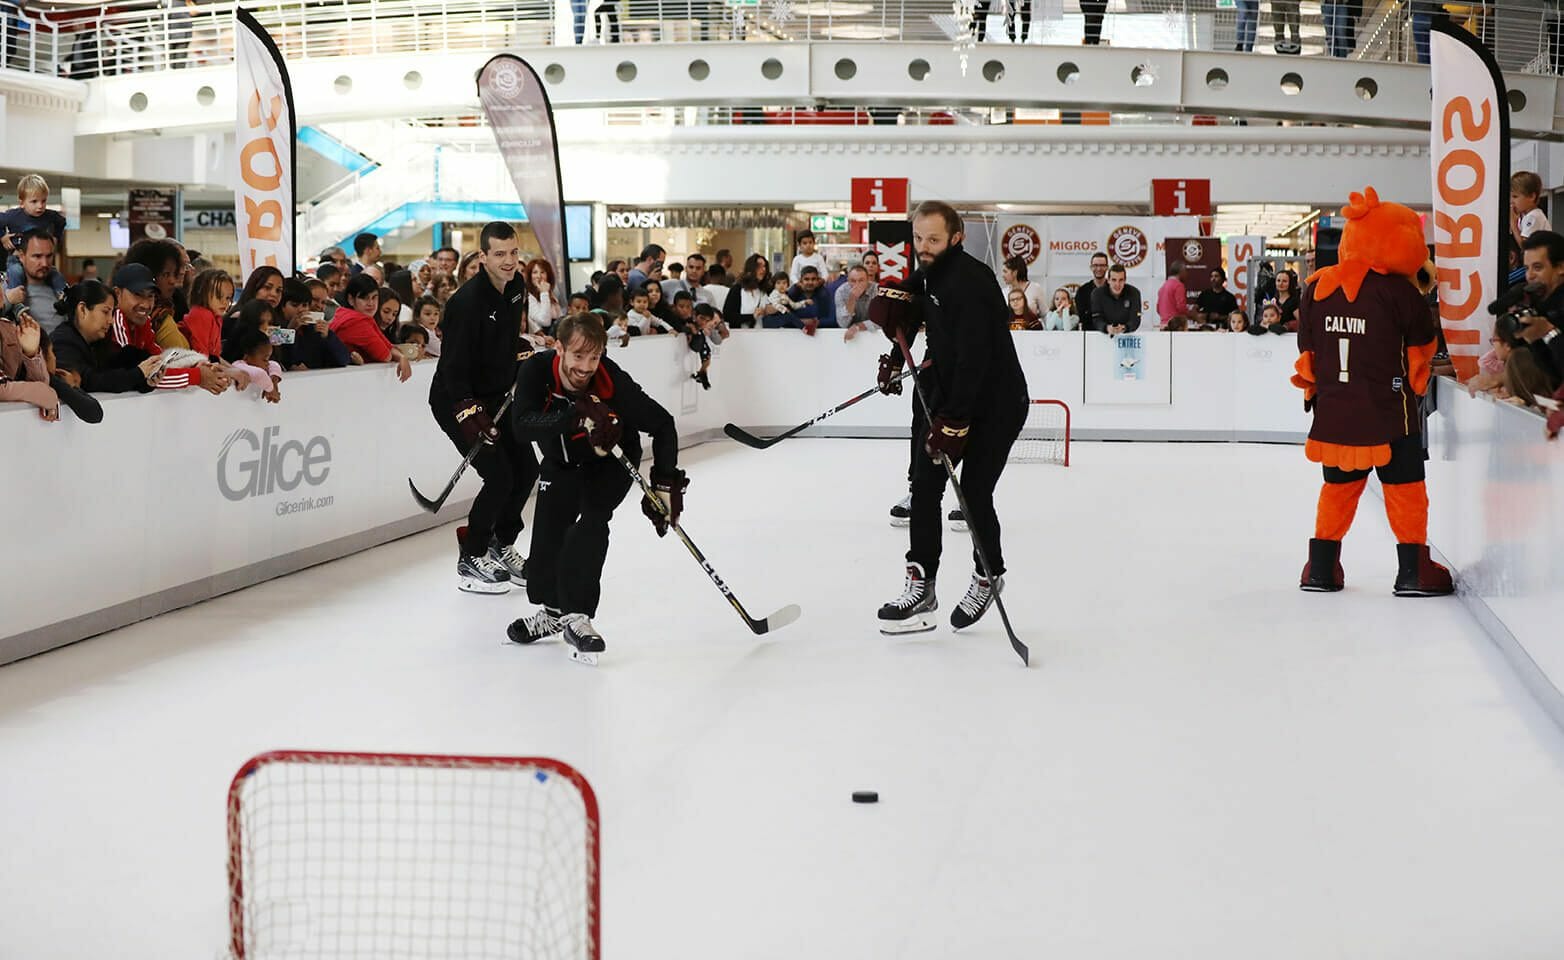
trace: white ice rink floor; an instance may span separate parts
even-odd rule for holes
[[[522,597],[473,597],[455,591],[450,526],[0,669],[0,958],[212,959],[226,944],[224,798],[230,776],[248,755],[277,747],[550,755],[577,765],[595,785],[602,807],[604,956],[618,958],[1031,958],[1156,960],[1558,958],[1564,947],[1564,743],[1457,601],[1392,599],[1395,553],[1379,501],[1368,495],[1343,554],[1349,590],[1333,596],[1298,592],[1319,475],[1295,446],[1077,444],[1072,468],[1013,466],[1000,487],[1012,617],[1033,651],[1033,669],[1021,669],[993,613],[971,634],[882,638],[872,615],[901,589],[906,532],[887,525],[885,511],[900,495],[905,441],[794,440],[762,453],[723,442],[688,451],[687,529],[755,614],[797,601],[804,618],[772,638],[753,639],[675,540],[657,540],[631,500],[618,513],[599,618],[609,649],[597,670],[568,662],[562,644],[502,645],[506,622],[528,609]],[[939,594],[947,616],[970,573],[965,535],[948,533]],[[879,806],[852,805],[851,791],[879,790]],[[83,590],[98,575],[84,555]]]

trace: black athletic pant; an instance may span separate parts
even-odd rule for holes
[[[1081,0],[1080,6],[1084,16],[1083,44],[1088,45],[1100,45],[1103,24],[1108,0]]]
[[[461,546],[462,556],[478,556],[487,552],[491,538],[503,546],[514,545],[524,527],[522,512],[538,474],[538,463],[532,444],[520,441],[509,431],[501,427],[499,441],[485,447],[473,460],[472,467],[484,481],[468,515],[467,532]],[[470,450],[451,410],[431,405],[436,419],[463,457]],[[492,412],[497,405],[485,404]]]
[[[528,597],[532,602],[567,613],[580,613],[595,617],[600,598],[602,572],[608,549],[611,517],[631,488],[632,480],[616,458],[603,458],[580,466],[566,466],[547,459],[542,463],[528,566]]]
[[[959,478],[968,509],[965,519],[982,544],[995,569],[988,571],[992,577],[1006,572],[1000,541],[1000,526],[993,500],[993,495],[1011,449],[1025,421],[1028,406],[1019,400],[1009,409],[995,409],[986,417],[972,423],[969,438],[959,463]],[[915,429],[920,448],[913,461],[909,562],[920,564],[929,578],[935,577],[941,557],[943,524],[942,500],[948,478],[943,465],[927,456],[921,449],[922,438],[928,430],[917,426],[922,419],[921,408],[915,418]],[[974,570],[981,570],[981,562],[975,548],[973,554]]]

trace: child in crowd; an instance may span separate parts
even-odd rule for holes
[[[1033,313],[1022,288],[1014,287],[1008,292],[1007,299],[1011,313],[1009,327],[1012,331],[1033,331],[1045,329],[1042,321]]]
[[[431,355],[428,351],[431,335],[429,329],[420,324],[410,323],[401,326],[398,332],[397,344],[410,361],[416,361],[429,359]]]
[[[1235,310],[1228,315],[1228,331],[1233,332],[1245,332],[1249,326],[1247,318],[1244,312]]]
[[[1556,386],[1536,358],[1536,354],[1528,349],[1511,350],[1505,362],[1503,381],[1505,395],[1502,399],[1518,406],[1538,408],[1537,397],[1550,399]]]
[[[720,321],[720,316],[711,305],[705,303],[695,304],[693,315],[694,321],[693,328],[686,335],[690,350],[698,354],[701,360],[700,369],[690,377],[695,380],[705,389],[711,389],[709,371],[714,351],[725,337]]]
[[[1248,328],[1247,332],[1256,335],[1262,335],[1267,332],[1278,334],[1286,332],[1280,309],[1275,301],[1267,300],[1262,307],[1260,319]]]
[[[649,334],[654,326],[661,332],[673,332],[673,328],[665,321],[653,315],[650,308],[650,297],[647,289],[643,288],[633,292],[631,298],[631,307],[627,317],[630,337]]]
[[[1541,178],[1534,172],[1522,171],[1512,174],[1510,181],[1511,234],[1518,246],[1538,230],[1551,230],[1549,219],[1539,206],[1542,184]]]
[[[797,234],[797,252],[792,260],[788,274],[795,277],[799,276],[803,267],[812,265],[816,267],[822,277],[828,276],[828,268],[825,256],[816,250],[817,243],[815,235],[810,231],[806,230]]]
[[[281,366],[271,359],[272,345],[267,332],[255,326],[244,326],[234,335],[231,353],[237,355],[231,365],[238,375],[248,378],[250,384],[256,387],[260,396],[270,403],[279,403],[280,397]]]
[[[590,312],[591,308],[591,299],[587,294],[578,292],[571,295],[567,308],[567,316],[578,316]]]
[[[415,324],[425,331],[425,353],[430,357],[438,358],[440,354],[440,342],[439,327],[443,314],[443,309],[438,301],[432,296],[426,294],[418,298],[415,305]]]
[[[224,270],[208,268],[194,278],[189,300],[191,305],[180,328],[193,350],[210,358],[219,356],[222,351],[221,337],[222,327],[221,317],[226,313],[232,302],[235,286],[233,280]]]
[[[1053,293],[1051,309],[1042,317],[1043,329],[1047,330],[1070,331],[1076,330],[1080,324],[1079,319],[1075,314],[1075,302],[1069,290],[1064,287],[1058,287]],[[1022,292],[1024,298],[1025,292],[1023,287]]]
[[[46,209],[51,190],[44,178],[36,174],[30,174],[19,179],[17,191],[20,205],[0,213],[0,245],[7,253],[5,286],[9,288],[25,287],[26,280],[20,258],[23,239],[27,234],[34,231],[47,233],[55,238],[57,255],[62,256],[66,224],[62,213]],[[67,283],[63,275],[56,269],[51,272],[50,283],[57,295],[62,295]]]
[[[792,284],[788,274],[779,272],[772,277],[772,291],[768,297],[768,303],[780,313],[790,313],[806,305],[804,302],[792,300],[787,294]]]

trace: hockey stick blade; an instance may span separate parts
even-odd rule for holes
[[[415,500],[424,511],[431,513],[437,513],[454,490],[461,477],[482,449],[483,442],[475,444],[467,454],[453,474],[439,497],[433,500],[422,495],[410,477],[407,482]],[[495,419],[501,419],[510,405],[514,395],[513,387],[495,413]]]
[[[750,622],[751,629],[757,634],[763,634],[780,629],[798,620],[801,615],[801,608],[795,604],[789,604],[761,620]]]
[[[413,482],[409,477],[408,485],[414,499],[423,510],[429,513],[437,513],[443,505],[445,497],[443,496],[438,500],[431,500],[420,493]]]
[[[779,441],[780,437],[767,439],[756,436],[745,431],[733,423],[727,423],[724,427],[724,433],[730,438],[752,448],[763,450],[768,448]]]

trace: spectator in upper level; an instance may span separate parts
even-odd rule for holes
[[[627,288],[632,291],[641,289],[649,279],[660,279],[652,275],[659,271],[666,252],[661,245],[653,243],[643,247],[638,258],[622,278]]]
[[[796,237],[796,251],[788,271],[789,275],[796,278],[801,276],[802,269],[806,266],[814,266],[823,277],[827,270],[826,258],[817,248],[817,239],[811,230],[799,231]]]
[[[1188,290],[1186,282],[1185,264],[1181,261],[1174,261],[1170,266],[1167,278],[1159,289],[1157,297],[1157,312],[1163,328],[1175,317],[1186,317],[1188,313]]]
[[[1083,45],[1100,45],[1105,15],[1109,0],[1080,0],[1080,7],[1084,17]]]
[[[1041,317],[1042,329],[1052,331],[1074,331],[1080,324],[1080,318],[1074,313],[1074,301],[1066,288],[1060,287],[1053,292],[1051,309]]]
[[[1260,0],[1236,0],[1236,37],[1235,52],[1252,52],[1257,35]]]
[[[366,362],[396,364],[398,379],[404,382],[411,378],[411,368],[407,359],[385,338],[375,319],[379,309],[379,287],[371,277],[360,275],[350,281],[344,293],[347,302],[337,312],[329,328],[349,349],[363,357]]]
[[[869,277],[868,271],[860,264],[855,263],[847,270],[847,281],[836,291],[834,308],[837,324],[844,328],[844,340],[851,340],[859,333],[878,328],[869,318],[869,306],[878,293],[878,286]]]
[[[824,279],[820,271],[812,266],[807,266],[802,269],[797,282],[785,293],[790,300],[801,305],[794,308],[794,316],[804,322],[806,329],[812,327],[836,327],[833,299],[826,293]]]
[[[1142,301],[1139,289],[1128,283],[1126,270],[1122,264],[1114,263],[1107,270],[1107,279],[1105,285],[1094,290],[1091,295],[1092,328],[1110,335],[1116,335],[1137,331],[1141,323]]]
[[[1210,272],[1207,290],[1202,290],[1197,299],[1196,312],[1201,322],[1218,326],[1226,325],[1230,314],[1238,309],[1236,296],[1227,289],[1225,270],[1216,266]]]
[[[355,260],[350,266],[350,270],[355,275],[362,272],[366,268],[378,264],[382,255],[382,248],[378,237],[374,234],[365,232],[355,236],[353,243],[355,254]]]
[[[23,272],[19,260],[23,238],[29,233],[42,232],[54,237],[57,249],[64,245],[66,225],[62,214],[47,208],[50,189],[44,178],[36,174],[28,174],[18,181],[17,191],[19,206],[0,212],[0,246],[8,253],[6,279],[6,287],[20,287],[23,283]],[[57,289],[63,291],[64,286],[62,277]]]
[[[768,260],[762,254],[753,254],[746,258],[738,283],[730,289],[723,310],[724,321],[731,327],[754,327],[774,310],[768,302],[771,289],[770,270]]]
[[[1013,256],[1006,259],[1002,266],[1002,285],[1008,295],[1010,289],[1020,289],[1027,302],[1029,311],[1036,317],[1040,318],[1047,311],[1048,307],[1042,285],[1028,279],[1028,266],[1026,260],[1019,256]]]
[[[1275,39],[1275,50],[1278,54],[1296,55],[1301,53],[1300,21],[1299,0],[1271,0],[1271,13]]]
[[[1077,287],[1075,297],[1076,314],[1080,319],[1083,328],[1089,328],[1093,315],[1092,298],[1094,291],[1106,285],[1109,266],[1109,259],[1105,253],[1099,251],[1092,254],[1090,258],[1091,279]]]
[[[25,235],[18,247],[25,286],[21,302],[27,305],[32,315],[47,333],[51,331],[62,319],[53,308],[65,288],[64,279],[55,267],[56,245],[54,236],[44,231],[32,231]]]
[[[1354,50],[1356,33],[1356,19],[1361,13],[1362,0],[1322,0],[1321,9],[1326,35],[1326,52],[1328,56],[1339,58],[1348,58]]]
[[[51,386],[44,346],[45,338],[41,325],[29,314],[24,312],[16,322],[0,319],[0,402],[22,402],[36,407],[42,420],[53,422],[59,419],[60,397]]]
[[[186,315],[183,331],[190,348],[210,359],[220,355],[222,339],[222,317],[227,311],[233,299],[234,287],[232,278],[223,270],[214,268],[201,271],[196,277],[191,292],[191,307]]]
[[[429,259],[436,272],[451,276],[456,274],[460,258],[457,250],[449,246],[444,246],[432,252]]]

